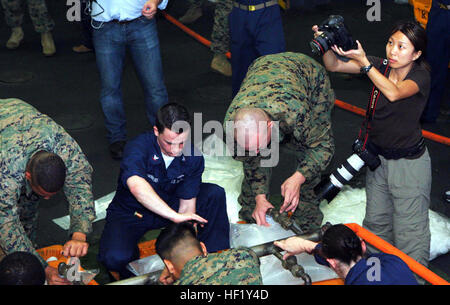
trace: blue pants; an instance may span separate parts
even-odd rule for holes
[[[427,28],[427,54],[426,58],[431,67],[431,87],[428,101],[422,116],[422,122],[435,122],[438,116],[442,99],[445,91],[447,78],[448,66],[450,59],[450,10],[440,9],[436,1],[434,0],[428,17]],[[450,102],[448,99],[446,102],[450,109]],[[449,1],[440,1],[444,3],[450,3]]]
[[[93,40],[96,55],[96,59],[101,81],[101,94],[100,99],[105,119],[105,124],[108,131],[108,139],[110,143],[126,140],[126,120],[122,97],[121,82],[124,63],[127,47],[131,54],[137,74],[143,86],[148,120],[154,126],[157,110],[168,101],[166,88],[163,81],[163,74],[156,23],[154,18],[149,20],[142,16],[129,23],[123,24],[112,22],[103,23],[94,21]]]
[[[132,276],[132,273],[126,269],[127,264],[132,261],[139,259],[139,251],[137,245],[142,236],[149,230],[160,229],[168,225],[170,221],[156,214],[149,211],[143,214],[142,218],[135,217],[133,209],[126,209],[117,204],[112,204],[108,207],[106,221],[100,242],[98,260],[105,265],[108,270],[119,272],[122,279]],[[229,248],[229,223],[226,208],[226,199],[224,189],[214,184],[206,183],[202,183],[197,197],[196,206],[196,213],[209,221],[203,227],[199,226],[198,237],[200,241],[204,242],[209,252],[213,252]],[[174,198],[166,202],[177,212],[179,205],[179,199]]]
[[[255,59],[261,56],[271,54],[280,53],[285,51],[285,41],[279,5],[275,5],[254,11],[247,11],[234,7],[228,18],[229,18],[231,44],[232,81],[232,98],[238,93],[242,82],[246,75],[248,68]],[[244,5],[254,5],[266,2],[259,0],[240,0],[239,2]]]

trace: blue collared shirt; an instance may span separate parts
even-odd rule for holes
[[[124,155],[121,164],[117,191],[113,201],[127,209],[131,209],[142,212],[146,212],[144,208],[135,198],[128,188],[127,181],[131,176],[138,176],[145,179],[152,187],[162,200],[163,200],[169,205],[175,201],[179,203],[179,199],[191,199],[197,197],[200,190],[201,181],[201,177],[204,170],[204,158],[197,150],[193,153],[195,148],[191,144],[189,154],[182,154],[174,159],[168,168],[166,168],[156,136],[151,130],[138,136],[127,144],[124,150]]]
[[[138,18],[142,15],[142,10],[145,3],[149,0],[98,0],[92,3],[92,19],[99,22],[108,22],[114,20],[124,21],[128,20],[132,20]],[[167,7],[168,0],[162,0],[160,4],[158,5],[158,9],[163,10]]]

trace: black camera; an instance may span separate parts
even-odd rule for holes
[[[373,171],[380,165],[381,161],[378,155],[372,153],[364,147],[362,139],[357,139],[352,146],[353,154],[338,168],[327,178],[323,180],[313,189],[319,200],[323,198],[330,202],[332,201],[346,183],[350,181],[359,171],[362,167],[366,165]]]
[[[313,53],[321,56],[331,48],[331,46],[336,45],[340,47],[345,51],[352,49],[356,49],[357,45],[349,31],[344,22],[344,18],[339,15],[330,15],[330,17],[322,23],[319,27],[319,31],[324,32],[318,36],[310,42],[310,45]]]

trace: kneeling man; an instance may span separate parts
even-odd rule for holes
[[[202,183],[201,178],[204,168],[204,159],[199,152],[195,152],[193,144],[185,146],[190,134],[190,118],[186,108],[170,102],[159,109],[153,131],[141,134],[126,145],[122,162],[116,194],[108,208],[106,222],[100,243],[99,259],[109,270],[119,272],[121,279],[133,275],[125,268],[128,263],[139,258],[138,242],[147,231],[162,228],[173,222],[177,223],[190,220],[200,223],[198,237],[212,252],[229,248],[229,225],[226,207],[226,199],[224,189],[214,184]],[[175,128],[182,124],[184,128]]]

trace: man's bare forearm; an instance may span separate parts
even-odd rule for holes
[[[157,214],[167,219],[172,220],[177,216],[177,212],[170,208],[167,203],[162,200],[152,187],[146,180],[141,177],[137,176],[133,176],[127,179],[127,185],[131,192],[134,196],[138,202],[139,202],[146,208],[152,212]]]

